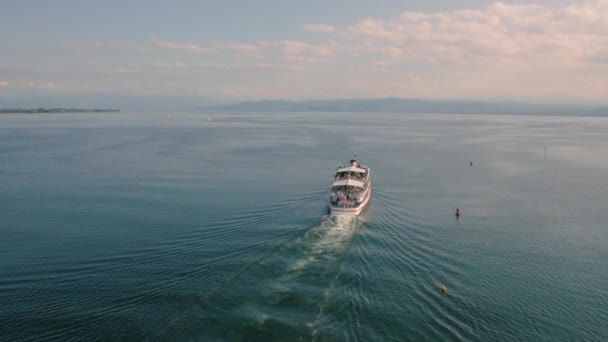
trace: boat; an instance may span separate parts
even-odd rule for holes
[[[372,194],[371,179],[371,169],[365,165],[360,165],[356,159],[351,159],[349,166],[339,166],[332,180],[329,208],[331,216],[359,216],[366,208],[370,203]]]

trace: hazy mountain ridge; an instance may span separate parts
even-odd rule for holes
[[[348,99],[295,101],[283,100],[268,100],[240,102],[226,105],[208,106],[200,109],[207,109],[231,111],[305,111],[318,112],[392,112],[415,113],[450,113],[473,114],[539,114],[608,116],[608,106],[599,106],[567,104],[509,102],[492,102],[465,100],[436,100],[393,98],[380,98],[378,99]]]

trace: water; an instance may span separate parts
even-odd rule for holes
[[[506,341],[608,340],[608,190],[608,118],[517,116],[301,113],[252,113],[214,114],[173,113],[0,115],[0,341],[82,340],[299,341],[389,341],[428,340]],[[361,219],[328,218],[326,207],[331,176],[338,165],[347,162],[354,150],[373,170],[374,197],[370,208]],[[458,206],[463,214],[457,221],[452,213]]]

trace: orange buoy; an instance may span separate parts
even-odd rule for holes
[[[445,285],[441,287],[441,292],[444,293],[448,290],[447,289]]]

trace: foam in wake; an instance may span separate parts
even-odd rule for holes
[[[194,339],[202,337],[207,340],[310,340],[314,338],[315,323],[322,308],[331,296],[333,283],[337,277],[350,243],[360,226],[360,222],[357,218],[324,216],[313,227],[300,232],[296,237],[273,248],[269,254],[246,267],[227,284],[215,293],[193,312],[188,311],[188,320],[195,316],[190,330],[176,332],[173,327],[177,326],[173,321],[161,333],[162,337],[176,334],[187,335]],[[203,332],[196,327],[205,327]]]
[[[285,274],[288,275],[292,272],[300,270],[313,263],[321,261],[331,261],[331,258],[338,258],[344,251],[352,237],[358,228],[360,223],[356,217],[340,216],[325,216],[322,220],[319,226],[307,231],[305,235],[295,240],[290,248],[295,250],[299,250],[302,255],[294,261],[287,268]]]
[[[263,273],[271,276],[260,282],[258,296],[245,301],[237,311],[242,318],[249,322],[251,329],[263,331],[280,326],[279,330],[287,330],[296,329],[303,333],[301,329],[308,330],[304,334],[311,334],[311,323],[316,319],[320,307],[327,299],[327,290],[337,275],[344,255],[353,236],[361,224],[356,217],[336,216],[326,216],[321,219],[320,224],[299,237],[283,246],[263,263],[268,272],[259,271],[261,278]]]

